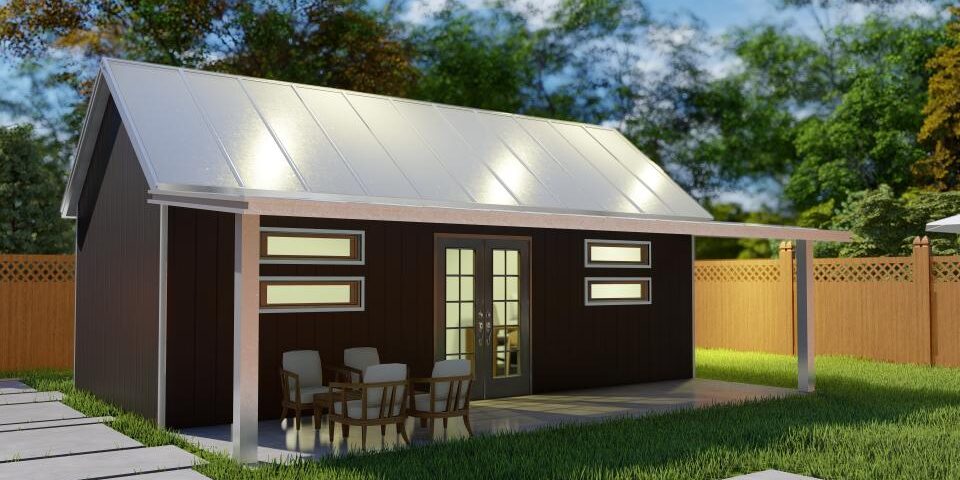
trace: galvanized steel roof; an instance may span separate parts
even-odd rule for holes
[[[114,99],[138,156],[151,189],[240,193],[248,196],[328,200],[334,197],[356,202],[423,205],[702,220],[713,218],[659,167],[614,129],[332,89],[104,58],[64,201],[64,215],[73,216],[108,95]]]

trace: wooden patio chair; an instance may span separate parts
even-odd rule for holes
[[[442,419],[444,428],[447,428],[449,417],[462,417],[468,434],[473,435],[469,417],[469,403],[473,378],[471,374],[470,361],[465,359],[450,359],[436,362],[430,378],[411,379],[411,387],[408,415],[420,419],[420,425],[424,428],[429,421],[429,431],[432,438],[434,427],[435,419]],[[420,393],[414,390],[419,386],[427,385],[426,393]]]
[[[410,443],[405,428],[407,416],[405,400],[408,388],[407,369],[406,364],[381,364],[368,367],[364,374],[364,382],[358,383],[335,382],[330,384],[328,424],[330,441],[332,442],[336,423],[341,423],[343,430],[343,436],[347,437],[349,433],[349,426],[361,426],[362,449],[365,449],[367,427],[380,425],[381,436],[386,435],[386,425],[394,425],[405,442]]]
[[[322,413],[315,408],[314,395],[326,395],[329,391],[329,387],[323,385],[323,370],[334,372],[333,379],[338,380],[345,375],[342,369],[322,365],[321,359],[318,351],[312,350],[285,351],[282,355],[282,367],[280,371],[281,385],[281,419],[287,418],[290,411],[295,412],[295,424],[298,431],[301,427],[301,416],[303,410],[313,410],[315,423],[319,422]]]
[[[356,383],[364,381],[363,376],[364,370],[371,366],[380,364],[380,358],[377,348],[373,347],[355,347],[345,349],[343,355],[344,370],[349,371],[349,381]]]

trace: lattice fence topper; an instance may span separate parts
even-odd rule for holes
[[[832,262],[814,263],[814,281],[837,282],[867,282],[878,281],[909,282],[913,281],[913,266],[911,262],[854,263],[840,262]]]
[[[960,258],[956,257],[949,257],[951,258],[939,259],[935,259],[931,264],[931,272],[936,282],[960,282]]]
[[[36,256],[7,256],[0,258],[0,282],[65,282],[74,281],[74,256],[52,256],[48,257]]]
[[[732,263],[718,263],[714,264],[706,264],[696,265],[695,270],[695,279],[699,281],[718,282],[774,282],[780,280],[780,270],[777,264],[771,263],[752,264]]]

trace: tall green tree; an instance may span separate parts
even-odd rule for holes
[[[913,238],[926,235],[925,226],[928,222],[951,215],[960,210],[960,192],[933,192],[912,190],[898,196],[891,186],[882,185],[875,189],[852,193],[828,226],[835,229],[848,230],[853,233],[853,242],[845,244],[818,243],[817,256],[845,256],[854,257],[877,256],[902,256],[910,254]],[[930,235],[932,253],[938,255],[954,255],[960,253],[960,236],[949,234]]]
[[[922,119],[920,111],[925,100],[928,71],[923,65],[944,41],[941,19],[915,16],[899,17],[881,10],[856,23],[823,26],[822,38],[815,38],[775,25],[760,25],[733,31],[725,39],[725,50],[735,61],[732,68],[718,75],[704,69],[709,51],[695,44],[673,50],[672,73],[662,80],[682,86],[662,88],[666,94],[646,98],[646,114],[630,118],[628,133],[662,163],[675,167],[688,187],[703,195],[751,184],[769,185],[774,194],[783,192],[786,203],[772,206],[796,215],[832,200],[838,205],[851,192],[888,184],[900,194],[911,185],[910,166],[926,154],[915,138]]]
[[[73,246],[72,223],[61,219],[59,209],[60,201],[65,185],[63,169],[56,159],[47,155],[45,146],[34,134],[32,125],[10,127],[0,127],[0,253],[33,254],[63,253],[71,251]]]
[[[456,1],[449,2],[424,25],[412,29],[411,40],[417,51],[415,62],[422,74],[413,95],[422,99],[466,106],[599,123],[623,119],[633,107],[634,88],[637,84],[636,69],[642,51],[636,47],[651,26],[646,9],[640,0],[562,0],[551,12],[537,12],[543,16],[542,22],[534,22],[517,0],[489,1],[482,10],[471,9]]]
[[[929,82],[927,102],[923,109],[924,120],[917,139],[930,147],[930,154],[913,165],[913,171],[917,184],[923,188],[945,191],[960,189],[960,7],[954,7],[950,10],[954,18],[947,26],[948,45],[943,45],[926,65],[934,73]]]

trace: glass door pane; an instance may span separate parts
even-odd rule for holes
[[[475,303],[476,299],[475,264],[475,250],[470,248],[446,248],[444,252],[445,258],[444,287],[444,316],[443,320],[445,336],[444,348],[444,359],[469,359],[473,371],[475,354],[475,318],[476,312]]]
[[[493,249],[491,258],[492,286],[491,296],[493,323],[492,348],[492,374],[494,378],[516,377],[522,374],[521,355],[522,341],[520,323],[520,256],[518,250],[504,249]]]

